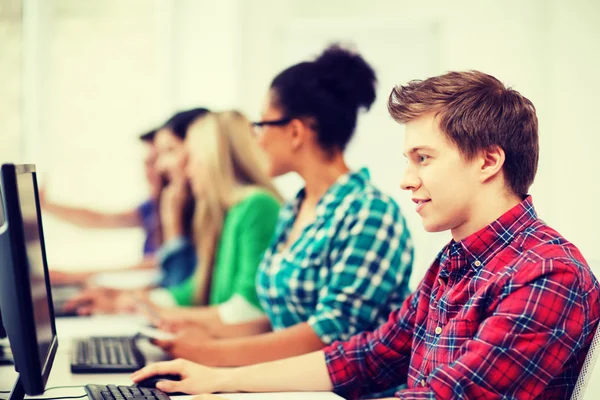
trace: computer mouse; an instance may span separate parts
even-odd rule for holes
[[[132,386],[144,388],[152,388],[152,389],[156,388],[156,383],[163,380],[180,381],[181,377],[178,375],[165,374],[163,375],[155,375],[138,382]],[[170,392],[171,395],[187,395],[187,393],[175,392],[177,393]]]

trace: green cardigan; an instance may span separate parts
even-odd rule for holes
[[[263,255],[273,236],[280,206],[278,201],[271,193],[261,190],[249,195],[240,202],[229,209],[225,218],[221,236],[215,256],[210,292],[209,305],[216,305],[226,302],[235,294],[239,294],[257,308],[261,308],[256,293],[256,272]],[[192,306],[194,301],[195,281],[193,276],[180,284],[168,288],[179,306]],[[195,257],[195,249],[190,241],[185,248],[178,251],[179,256],[174,255],[169,262],[184,262],[187,253],[188,261],[190,256]]]

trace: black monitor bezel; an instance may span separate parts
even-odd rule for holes
[[[1,184],[0,187],[0,227],[4,225],[4,213],[3,204],[1,200],[2,196]],[[1,309],[0,310],[0,339],[4,339],[8,337],[4,328]]]
[[[3,339],[7,337],[7,336],[6,332],[4,328],[2,316],[1,309],[0,312],[0,339]]]
[[[43,232],[42,217],[39,200],[35,165],[24,165],[4,164],[1,168],[1,178],[5,216],[5,223],[0,229],[0,250],[10,252],[2,258],[11,260],[13,264],[9,266],[0,266],[0,306],[3,311],[4,324],[10,343],[17,372],[26,394],[31,395],[43,394],[54,360],[58,345],[54,313]],[[33,181],[36,207],[38,218],[39,234],[46,285],[53,338],[50,344],[46,358],[41,366],[36,330],[30,281],[28,260],[26,251],[24,229],[16,176],[31,173]],[[16,268],[17,265],[24,265],[28,268]]]

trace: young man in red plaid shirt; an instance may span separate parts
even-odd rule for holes
[[[136,381],[155,374],[174,373],[181,375],[182,381],[158,383],[157,387],[164,390],[197,393],[237,391],[265,391],[330,390],[352,399],[407,383],[407,388],[395,394],[402,399],[568,398],[573,390],[600,316],[599,285],[578,249],[537,217],[528,190],[534,179],[538,161],[538,127],[535,109],[531,102],[493,77],[476,71],[451,73],[395,88],[389,97],[389,112],[398,122],[406,124],[405,153],[409,163],[400,187],[411,193],[426,230],[433,232],[451,230],[453,239],[439,254],[414,294],[376,331],[357,335],[346,342],[336,342],[322,351],[294,358],[237,369],[212,369],[179,360],[151,365],[132,375]]]

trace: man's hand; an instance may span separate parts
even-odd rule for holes
[[[181,381],[160,381],[156,384],[156,388],[165,392],[181,392],[191,394],[205,394],[224,391],[227,380],[227,370],[206,367],[183,359],[176,359],[176,360],[151,364],[132,374],[131,378],[135,383],[155,375],[173,374],[181,377]],[[210,400],[210,397],[205,398]]]

